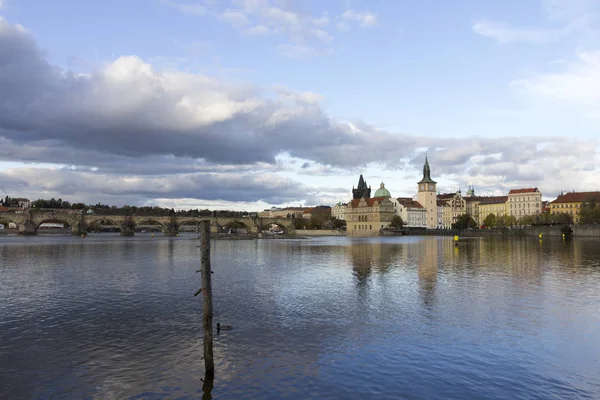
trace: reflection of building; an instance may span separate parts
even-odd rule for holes
[[[508,214],[518,218],[526,216],[532,216],[541,214],[542,204],[542,193],[536,188],[526,188],[522,189],[514,189],[509,191],[508,198]]]
[[[368,242],[359,242],[347,247],[354,274],[358,278],[359,282],[364,282],[365,279],[369,277],[373,270],[380,272],[387,272],[389,266],[392,265],[392,257],[396,254],[394,250],[399,248],[394,245],[377,242],[372,243]]]
[[[437,228],[437,212],[436,189],[436,182],[431,179],[431,173],[427,157],[427,155],[425,161],[423,168],[423,178],[418,183],[418,194],[417,199],[420,204],[426,211],[426,224],[427,228]]]
[[[550,203],[550,214],[556,214],[565,213],[573,217],[573,223],[579,223],[580,211],[583,204],[594,199],[600,204],[600,192],[570,192],[562,194],[555,200]]]
[[[439,261],[438,247],[442,242],[434,237],[426,237],[418,245],[420,248],[420,255],[418,265],[418,270],[419,284],[423,301],[426,307],[431,307],[435,298],[435,290],[437,282],[438,265]]]

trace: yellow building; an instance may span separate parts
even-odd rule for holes
[[[382,197],[364,198],[354,199],[348,204],[345,215],[347,224],[347,236],[375,236],[379,234],[380,230],[389,227],[390,224],[395,214],[393,202],[387,197]]]
[[[562,194],[555,200],[550,203],[550,213],[555,214],[564,213],[572,216],[573,223],[578,224],[580,216],[579,216],[582,205],[583,204],[593,198],[600,203],[600,192],[570,192],[568,193]]]
[[[488,215],[493,214],[497,217],[508,215],[508,196],[498,196],[496,197],[488,197],[481,200],[478,205],[479,211],[479,218],[477,221],[480,226],[484,224],[483,222]]]
[[[467,214],[467,204],[466,200],[462,196],[460,190],[455,193],[451,193],[443,194],[438,195],[437,199],[443,203],[443,227],[446,229],[450,229],[453,223],[457,222],[458,217],[463,214]]]

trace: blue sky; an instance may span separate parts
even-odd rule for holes
[[[147,93],[146,82],[117,80],[111,72],[151,69],[152,88],[168,80],[159,95],[179,93],[180,87],[202,77],[204,84],[189,89],[188,98],[202,97],[202,105],[193,112],[209,113],[190,126],[190,114],[178,130],[156,133],[152,138],[172,142],[174,149],[143,151],[147,132],[136,125],[140,114],[159,119],[161,113],[144,102],[135,105],[135,114],[122,115],[110,107],[111,98],[95,99],[78,113],[113,121],[103,134],[110,142],[125,137],[140,140],[139,149],[98,145],[83,146],[95,128],[87,126],[62,137],[60,133],[77,125],[75,113],[57,109],[36,126],[14,128],[15,109],[0,110],[0,135],[8,146],[32,146],[28,154],[0,153],[0,190],[35,196],[59,195],[87,200],[97,198],[113,203],[158,203],[184,207],[198,205],[244,208],[278,204],[332,202],[345,199],[362,171],[374,188],[383,180],[394,195],[413,195],[425,149],[429,151],[432,170],[443,192],[472,183],[485,194],[500,194],[511,188],[537,186],[550,198],[562,189],[591,190],[600,189],[596,179],[600,112],[600,49],[597,41],[600,4],[595,0],[468,1],[298,1],[236,0],[228,1],[140,0],[92,2],[68,1],[0,0],[5,38],[21,24],[40,58],[62,74],[77,74],[72,83],[57,78],[61,99],[74,99],[74,82],[100,85],[91,94],[121,84],[128,95]],[[188,171],[155,172],[156,157],[172,157],[175,163],[211,163]],[[116,157],[129,168],[110,171],[83,155],[92,149],[105,158]],[[268,136],[273,147],[262,157],[233,156]],[[240,166],[263,196],[237,189],[235,168]],[[212,191],[210,198],[165,183],[170,173],[173,181],[190,179],[200,192]],[[194,152],[184,141],[194,137],[204,144],[214,140],[214,153]],[[39,105],[44,91],[36,85],[21,103]],[[66,183],[71,179],[83,181],[91,190],[75,190]],[[49,139],[53,150],[69,148],[63,158],[43,150]],[[208,176],[228,188],[202,186]],[[331,137],[330,159],[319,150],[327,141]],[[39,177],[51,173],[57,182],[40,184]],[[261,128],[276,118],[277,127],[262,133]],[[211,159],[212,154],[227,151],[232,157]],[[98,184],[108,180],[115,182],[114,190]],[[220,127],[227,122],[225,131],[206,130],[206,126]],[[142,182],[136,191],[126,188],[130,182]],[[358,140],[372,143],[359,147]]]

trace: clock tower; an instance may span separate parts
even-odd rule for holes
[[[430,167],[428,163],[427,154],[423,168],[423,178],[418,183],[418,195],[417,199],[421,206],[426,209],[427,227],[429,229],[433,229],[437,227],[437,205],[436,186],[436,182],[431,179],[430,172]]]

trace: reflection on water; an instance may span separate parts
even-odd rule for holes
[[[598,240],[468,239],[455,246],[451,238],[323,238],[304,240],[212,241],[215,322],[234,325],[234,329],[215,336],[216,380],[205,380],[202,357],[201,299],[192,296],[200,283],[198,244],[193,235],[169,238],[140,235],[132,238],[101,234],[84,239],[68,237],[0,237],[0,398],[274,398],[567,398],[600,398],[600,349],[595,338],[600,334],[600,248]]]

